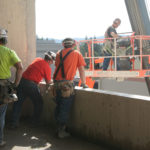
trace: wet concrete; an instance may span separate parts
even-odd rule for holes
[[[65,139],[60,139],[56,138],[54,130],[50,128],[45,126],[36,128],[31,128],[29,124],[25,123],[24,123],[17,129],[13,130],[6,128],[5,129],[5,138],[3,138],[7,141],[7,145],[5,147],[1,148],[0,149],[7,150],[107,150],[109,149],[104,148],[99,145],[87,142],[87,141],[78,137],[72,136],[71,138]]]

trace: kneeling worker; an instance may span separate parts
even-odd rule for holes
[[[49,84],[52,82],[51,79],[51,70],[50,66],[53,62],[53,57],[52,57],[50,52],[46,53],[45,54],[44,60],[43,58],[36,58],[28,67],[24,72],[21,80],[17,90],[18,101],[14,103],[12,117],[12,121],[10,127],[11,129],[18,127],[19,123],[19,120],[21,112],[22,105],[24,101],[27,97],[31,99],[33,103],[34,107],[33,117],[31,122],[34,127],[35,125],[35,127],[39,125],[40,116],[42,111],[43,106],[43,102],[38,85],[43,78],[44,78],[46,83]]]

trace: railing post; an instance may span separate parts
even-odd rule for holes
[[[94,47],[93,38],[92,41],[92,70],[94,70]]]
[[[142,39],[140,35],[140,56],[141,60],[140,67],[141,71],[143,68],[142,55],[143,55],[142,52],[143,54],[142,49]]]
[[[132,57],[134,58],[134,57],[135,53],[134,48],[134,42],[135,36],[134,39],[132,35],[130,40],[131,40],[132,53]],[[133,65],[132,70],[135,70],[135,63],[134,59],[133,60],[132,64],[133,62]]]
[[[114,54],[115,60],[114,62],[115,66],[115,72],[117,69],[117,61],[116,48],[116,38],[114,38],[114,50],[115,56]]]
[[[91,51],[91,42],[89,41],[87,42],[89,57],[88,55],[89,59],[89,69],[92,70],[92,65],[91,54],[92,56]]]

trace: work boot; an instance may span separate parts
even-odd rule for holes
[[[2,147],[6,145],[6,141],[2,141],[1,143],[0,141],[0,147]]]
[[[66,138],[71,136],[69,132],[67,132],[65,127],[62,127],[58,129],[58,138],[62,138],[60,139],[65,138]]]

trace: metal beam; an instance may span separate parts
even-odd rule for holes
[[[133,31],[138,35],[150,35],[150,22],[147,9],[146,5],[145,0],[125,0],[125,2],[126,6],[130,21],[132,28]],[[148,69],[149,67],[149,63],[147,58],[143,58],[143,67],[144,69]],[[150,78],[145,78],[149,92],[150,95]],[[145,47],[150,47],[150,45],[149,41],[143,41],[143,42],[142,46]],[[143,51],[143,54],[150,54],[150,49],[148,48]]]
[[[142,35],[150,35],[150,22],[147,9],[145,2],[145,0],[125,0],[126,7],[128,12],[129,17],[132,28],[133,31],[137,33],[135,34]]]

